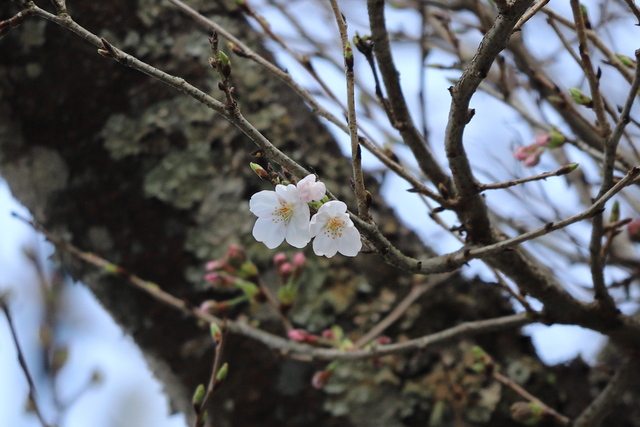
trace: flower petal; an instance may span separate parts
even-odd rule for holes
[[[333,257],[337,253],[338,249],[338,243],[337,239],[329,237],[323,233],[319,233],[314,240],[313,245],[313,249],[315,254],[319,256],[325,256],[329,258]]]
[[[362,244],[360,238],[360,234],[356,228],[352,226],[353,227],[347,227],[343,230],[343,234],[339,241],[339,246],[338,250],[341,254],[346,256],[353,257],[357,255],[362,248]]]
[[[252,234],[256,240],[265,244],[269,249],[273,249],[280,245],[285,238],[286,231],[282,222],[274,222],[270,217],[259,217],[254,225]]]
[[[290,223],[288,227],[286,227],[286,241],[291,245],[297,248],[301,248],[305,247],[307,243],[312,239],[309,233],[308,227],[297,227]]]
[[[275,208],[279,203],[279,198],[275,191],[263,190],[253,195],[250,200],[250,211],[255,215],[259,217],[267,216],[272,214]]]

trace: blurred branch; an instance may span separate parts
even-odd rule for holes
[[[575,420],[572,427],[587,427],[600,425],[604,419],[615,407],[620,401],[624,392],[632,385],[637,383],[640,371],[640,364],[636,358],[629,358],[617,371],[605,388]]]
[[[50,427],[50,425],[45,421],[37,402],[35,384],[31,375],[18,340],[17,334],[15,329],[10,311],[6,300],[7,296],[5,295],[0,295],[0,308],[4,313],[7,319],[8,325],[13,339],[17,354],[19,364],[27,380],[29,389],[29,400],[36,415],[43,427]]]

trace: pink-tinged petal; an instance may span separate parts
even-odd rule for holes
[[[326,192],[326,187],[324,183],[320,182],[316,182],[316,176],[311,174],[307,176],[298,182],[297,187],[299,194],[300,199],[306,202],[316,201],[322,199]]]
[[[360,238],[360,234],[355,227],[348,227],[343,230],[343,234],[339,241],[339,251],[342,255],[352,257],[356,256],[362,248],[362,244]]]
[[[259,217],[267,216],[272,214],[275,208],[275,207],[279,205],[279,200],[278,196],[275,191],[263,190],[253,195],[250,200],[250,211],[255,215]]]
[[[282,243],[285,237],[285,232],[283,222],[274,223],[270,218],[259,217],[256,222],[253,228],[253,235],[256,240],[265,244],[270,249],[274,249]]]

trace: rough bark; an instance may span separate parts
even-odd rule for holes
[[[230,243],[244,243],[255,261],[265,270],[273,253],[251,239],[253,219],[248,210],[248,197],[265,187],[247,167],[254,147],[235,128],[206,108],[143,75],[99,56],[94,48],[72,34],[45,21],[32,18],[0,40],[0,172],[17,198],[51,231],[162,286],[167,291],[196,304],[215,295],[202,280],[204,262],[222,255]],[[380,367],[371,362],[341,363],[327,391],[314,390],[309,378],[319,366],[289,360],[248,339],[232,335],[224,357],[232,365],[228,382],[220,389],[211,412],[217,426],[282,425],[435,425],[513,425],[507,408],[519,397],[486,376],[468,371],[473,343],[481,345],[500,365],[501,369],[567,417],[576,415],[590,402],[589,367],[578,361],[566,367],[547,368],[537,358],[529,340],[515,331],[485,336],[417,354],[393,358]],[[65,269],[88,286],[123,329],[135,339],[178,410],[190,413],[190,397],[197,384],[207,382],[213,354],[208,334],[193,321],[123,284],[60,254]],[[161,1],[115,1],[70,3],[70,13],[85,27],[165,71],[184,77],[209,93],[217,93],[215,76],[208,64],[208,35]],[[377,255],[363,253],[354,260],[317,258],[311,255],[302,300],[292,315],[295,323],[314,332],[336,323],[353,332],[364,332],[407,293],[413,278],[384,264]],[[350,168],[333,139],[311,112],[281,83],[248,61],[232,56],[235,93],[244,114],[263,133],[303,165],[314,169],[333,191],[354,206],[349,185]],[[458,276],[426,295],[389,334],[414,338],[465,321],[512,313],[511,305],[494,285]],[[429,251],[399,223],[382,200],[376,199],[372,211],[383,232],[402,249],[416,255]],[[238,12],[226,2],[192,2],[258,48],[260,42]],[[279,332],[278,322],[268,313],[258,313],[265,328]],[[620,425],[634,425],[629,412],[618,413]],[[1,18],[10,17],[11,7],[4,5]]]

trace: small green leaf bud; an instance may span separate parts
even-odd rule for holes
[[[549,132],[550,137],[548,147],[552,149],[557,148],[564,144],[566,141],[566,137],[561,133],[555,130],[551,130],[553,131]]]
[[[583,92],[576,88],[570,88],[569,91],[572,97],[572,98],[577,104],[587,106],[585,107],[591,108],[593,105],[592,99],[583,93]]]
[[[613,223],[618,221],[620,217],[620,209],[619,202],[615,201],[612,207],[609,221]]]
[[[620,62],[624,65],[629,68],[635,69],[636,65],[636,62],[631,58],[625,55],[620,54],[616,53],[615,55]]]
[[[210,332],[212,337],[216,343],[220,342],[222,338],[222,333],[221,329],[217,323],[212,322],[210,325]]]
[[[230,77],[231,73],[231,62],[229,58],[224,52],[220,51],[219,56],[220,70],[224,78],[227,79]]]
[[[220,368],[217,373],[216,376],[216,381],[219,383],[225,380],[228,374],[228,363],[224,363]]]
[[[199,409],[199,408],[203,401],[206,393],[205,385],[201,384],[199,385],[198,385],[193,395],[192,400],[192,404],[194,408]]]
[[[512,418],[517,421],[521,423],[530,426],[536,425],[543,420],[545,413],[544,409],[539,405],[535,403],[531,402],[517,402],[512,405],[510,409]]]

